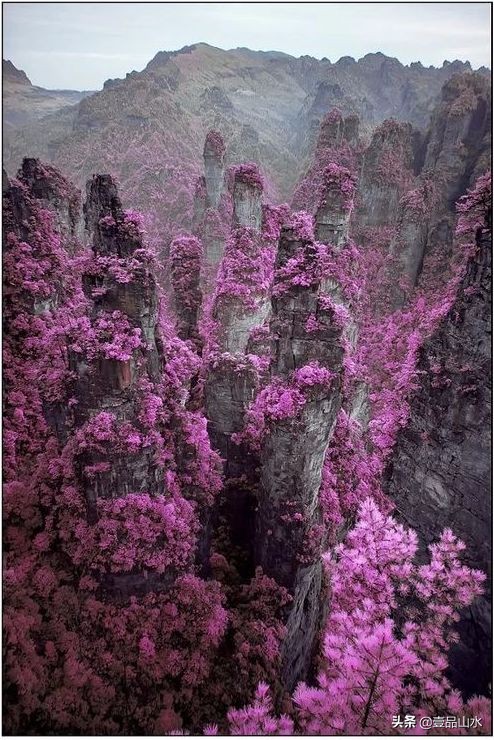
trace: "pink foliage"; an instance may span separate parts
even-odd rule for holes
[[[336,375],[315,361],[295,370],[288,383],[276,378],[259,392],[254,401],[247,410],[245,416],[245,426],[242,432],[232,436],[232,440],[238,443],[247,442],[255,449],[259,449],[261,443],[273,423],[290,419],[296,418],[311,397],[311,392],[329,388]]]
[[[130,494],[126,497],[102,502],[98,508],[98,520],[94,527],[81,522],[76,528],[71,556],[75,565],[85,565],[96,572],[126,572],[136,569],[148,569],[157,573],[162,573],[190,568],[195,546],[194,534],[197,528],[192,505],[182,498],[153,498],[146,494]]]
[[[313,163],[302,180],[298,184],[293,195],[292,206],[297,209],[302,209],[312,214],[316,212],[325,196],[328,186],[342,186],[345,191],[346,201],[349,208],[355,185],[355,180],[358,170],[358,163],[360,155],[360,145],[352,146],[340,136],[331,137],[329,141],[321,134],[316,151]],[[321,127],[322,133],[327,126],[342,126],[343,122],[341,112],[334,108],[324,118]]]
[[[171,278],[172,286],[180,305],[190,310],[197,310],[200,304],[201,296],[197,289],[203,254],[202,244],[198,238],[186,233],[184,233],[174,238],[170,246]]]
[[[331,163],[323,170],[322,174],[324,186],[324,192],[322,196],[322,205],[327,193],[337,193],[341,195],[342,199],[342,207],[346,210],[351,210],[353,203],[353,199],[356,188],[356,177],[346,168],[335,163]]]
[[[231,169],[235,182],[238,182],[246,184],[261,190],[264,188],[264,179],[260,173],[258,165],[254,162],[250,162],[233,166]]]
[[[368,499],[360,505],[357,523],[346,539],[327,559],[332,585],[332,608],[326,627],[323,651],[324,661],[316,689],[300,684],[294,695],[299,724],[305,734],[385,734],[390,732],[391,716],[398,714],[447,714],[454,693],[442,673],[447,664],[446,653],[458,610],[471,602],[481,591],[484,575],[459,564],[458,554],[463,546],[446,530],[438,544],[431,547],[431,565],[418,567],[413,560],[417,545],[416,535],[380,512],[375,503]],[[415,593],[414,605],[405,609],[409,618],[401,631],[394,617],[403,597]]]
[[[209,130],[206,136],[204,149],[205,153],[212,153],[219,158],[223,157],[226,149],[224,141],[222,135],[218,132],[214,130]]]
[[[201,727],[203,711],[221,723],[226,705],[241,706],[257,685],[253,704],[227,712],[231,734],[387,734],[392,714],[479,714],[487,725],[488,700],[476,696],[464,703],[445,677],[448,650],[455,641],[458,612],[481,594],[484,575],[461,564],[462,543],[448,529],[430,549],[430,563],[416,564],[417,536],[392,519],[379,483],[399,430],[407,423],[409,398],[416,385],[419,349],[452,308],[485,221],[492,190],[488,173],[460,200],[452,261],[439,282],[432,279],[441,265],[436,253],[425,259],[423,278],[405,307],[391,312],[388,295],[395,264],[386,252],[395,234],[391,227],[366,231],[367,249],[360,249],[350,239],[341,250],[314,241],[314,214],[329,191],[337,193],[348,211],[353,206],[358,154],[344,142],[324,148],[294,198],[308,210],[290,214],[287,206],[263,206],[263,233],[242,227],[231,231],[213,295],[203,308],[201,331],[206,344],[203,357],[177,335],[156,282],[157,254],[146,239],[146,217],[127,209],[120,224],[107,215],[98,225],[137,246],[128,257],[80,250],[70,257],[52,212],[36,201],[23,181],[11,182],[25,217],[19,224],[7,199],[5,222],[5,484],[5,678],[9,700],[9,731],[87,734],[183,733],[183,726]],[[293,696],[293,717],[277,716],[266,681],[276,682],[290,593],[258,570],[243,582],[224,555],[212,553],[210,580],[198,576],[199,542],[208,538],[213,505],[223,486],[220,456],[212,449],[201,403],[192,404],[192,387],[204,383],[205,371],[220,369],[248,378],[257,394],[245,412],[245,429],[230,439],[258,451],[275,424],[296,424],[308,402],[340,385],[334,372],[313,360],[283,379],[269,378],[268,323],[251,330],[249,353],[234,355],[219,351],[219,307],[235,305],[248,313],[270,298],[287,297],[304,288],[318,289],[318,310],[330,311],[345,351],[344,407],[338,416],[323,470],[319,497],[324,527],[314,527],[307,544],[326,542],[333,548],[324,558],[331,589],[331,607],[324,630],[320,672],[315,686],[299,685]],[[190,226],[196,172],[182,164],[183,143],[177,142],[177,160],[163,157],[173,143],[168,136],[165,150],[153,134],[127,153],[128,142],[118,141],[124,169],[138,164],[137,181],[148,183],[149,203],[166,202],[163,232],[167,246],[178,224]],[[396,143],[379,158],[378,179],[407,190],[400,205],[420,220],[435,195],[429,181],[411,189],[402,125],[386,121],[380,133]],[[181,232],[170,245],[171,282],[184,307],[199,312],[202,245],[197,237]],[[276,243],[282,226],[290,226],[301,248],[275,272]],[[254,163],[232,168],[234,180],[262,190],[264,181]],[[352,420],[351,401],[358,384],[366,390],[370,423]],[[224,197],[217,214],[205,214],[203,223],[224,235],[232,204]],[[98,384],[110,366],[126,381],[104,398]],[[143,485],[116,491],[119,466],[135,470]],[[219,157],[225,152],[221,136],[210,131],[206,145]],[[312,313],[304,326],[311,342],[322,328]],[[449,382],[443,367],[431,362],[434,386]],[[74,197],[53,174],[53,189],[61,197]],[[133,298],[116,310],[111,301],[121,291]],[[152,311],[134,311],[146,290]],[[303,520],[304,512],[283,514],[282,522]],[[95,395],[87,400],[78,388],[85,381]],[[164,193],[163,181],[181,183]],[[325,123],[337,123],[339,114],[333,111]],[[87,153],[82,146],[73,155],[85,160]],[[217,725],[209,725],[205,734],[217,734]],[[154,311],[154,325],[142,323]]]
[[[207,679],[228,620],[219,584],[205,582],[194,574],[199,507],[209,506],[220,486],[219,457],[211,450],[203,419],[185,409],[183,403],[191,375],[197,371],[198,357],[172,333],[169,320],[162,315],[157,327],[165,352],[163,383],[147,377],[143,363],[130,398],[131,420],[122,420],[113,408],[96,411],[76,427],[73,420],[81,399],[70,395],[73,381],[69,355],[93,374],[101,360],[123,363],[138,352],[143,360],[149,350],[140,329],[125,312],[103,310],[106,291],[140,280],[139,286],[151,289],[146,248],[126,258],[86,255],[69,258],[54,227],[53,214],[40,209],[22,186],[21,195],[31,215],[24,243],[11,231],[5,266],[8,274],[7,315],[12,317],[5,341],[7,392],[6,400],[5,573],[6,685],[18,696],[9,709],[9,726],[13,731],[36,728],[62,731],[114,733],[147,729],[167,713],[167,729],[179,729],[182,721],[163,694],[168,692],[174,706],[187,704],[194,689]],[[98,490],[98,480],[112,475],[122,460],[131,467],[140,454],[155,456],[166,469],[162,493],[155,495],[130,490],[126,496],[98,499],[96,521],[89,522],[80,474]],[[126,597],[118,603],[105,599],[100,590],[108,579],[130,584],[144,573],[151,588],[158,577],[168,581],[167,591]],[[66,409],[65,428],[60,442],[44,414],[58,415],[59,404]],[[83,276],[100,282],[99,311],[82,290]],[[140,219],[136,213],[127,213],[122,227],[133,238],[140,238]]]
[[[260,237],[255,230],[248,227],[239,227],[233,230],[226,244],[224,257],[219,270],[215,295],[216,302],[231,299],[237,299],[248,309],[253,309],[256,304],[256,298],[266,294],[272,281],[275,254],[271,245],[262,243]]]
[[[277,718],[273,715],[273,707],[268,684],[260,683],[257,687],[253,704],[239,710],[231,709],[228,713],[228,719],[230,727],[230,734],[234,736],[239,735],[291,735],[293,731],[293,721],[285,715]]]

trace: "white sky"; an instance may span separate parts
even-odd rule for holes
[[[490,3],[132,3],[25,3],[3,2],[3,56],[25,71],[34,84],[48,88],[99,89],[106,79],[123,76],[134,69],[141,70],[159,50],[173,50],[201,41],[226,49],[244,46],[253,49],[284,51],[295,56],[308,54],[317,58],[328,57],[333,63],[346,54],[357,59],[370,52],[381,51],[407,64],[413,61],[440,66],[444,60],[469,60],[473,67],[491,66],[490,45]]]

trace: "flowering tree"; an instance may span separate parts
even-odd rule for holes
[[[461,565],[459,555],[465,546],[446,529],[438,543],[431,546],[431,564],[418,566],[414,561],[417,545],[416,534],[380,511],[370,498],[360,504],[357,522],[344,542],[326,555],[326,565],[332,586],[330,615],[325,626],[320,673],[315,688],[301,683],[293,694],[295,727],[304,735],[363,735],[390,734],[393,715],[434,716],[452,714],[470,716],[478,711],[482,724],[482,732],[488,734],[490,711],[489,701],[478,697],[464,704],[444,676],[449,645],[455,639],[454,628],[459,609],[468,605],[481,593],[484,574]],[[241,710],[231,710],[228,715],[232,734],[289,734],[292,730],[288,718],[275,718],[266,685],[260,685],[253,704]]]

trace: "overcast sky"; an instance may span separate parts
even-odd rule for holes
[[[296,56],[308,54],[317,58],[328,57],[333,63],[346,54],[357,59],[369,52],[381,51],[406,63],[419,60],[425,65],[441,65],[444,60],[469,60],[473,66],[490,65],[490,3],[290,3],[127,3],[3,3],[3,55],[26,73],[34,84],[48,88],[99,89],[107,78],[123,76],[134,69],[141,70],[159,50],[173,50],[201,41],[226,49],[244,46],[254,49],[283,51]]]

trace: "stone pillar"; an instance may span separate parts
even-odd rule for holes
[[[226,192],[224,164],[225,145],[220,133],[211,130],[207,135],[204,147],[204,165],[205,175],[198,178],[194,199],[194,213],[192,230],[195,236],[199,238],[203,245],[204,256],[201,273],[200,286],[201,290],[204,295],[211,293],[214,287],[214,281],[218,266],[223,256],[226,239],[230,228],[231,214],[231,196]]]
[[[236,354],[243,354],[247,352],[247,347],[252,329],[263,324],[269,313],[270,307],[267,286],[255,283],[260,278],[259,269],[266,266],[259,263],[264,245],[261,234],[262,224],[262,203],[263,183],[257,167],[253,165],[240,165],[235,169],[233,188],[233,220],[232,229],[218,278],[217,295],[212,315],[219,325],[219,338],[221,351]],[[224,291],[224,285],[230,282],[237,282],[247,288],[251,285],[249,299]],[[245,262],[245,267],[241,266],[240,262]]]
[[[254,228],[233,226],[220,270],[212,312],[217,334],[218,348],[215,354],[215,366],[209,367],[206,391],[206,406],[210,427],[217,430],[221,436],[224,432],[231,433],[241,429],[245,405],[252,400],[254,388],[246,379],[252,374],[249,370],[246,375],[240,370],[235,377],[232,373],[231,361],[235,364],[234,358],[241,359],[247,354],[252,330],[262,325],[270,313],[269,286],[260,283],[254,284],[258,274],[258,264],[263,246],[260,232]],[[237,295],[226,287],[231,283],[243,284],[246,288],[251,281],[249,295]],[[217,365],[217,355],[227,354],[229,358],[224,368],[225,378],[221,377],[222,370]],[[250,203],[254,200],[248,185],[242,182],[242,193]],[[234,380],[233,385],[225,396],[225,381],[229,386],[229,380]],[[257,189],[251,188],[256,199],[258,194]],[[231,419],[229,419],[228,407],[231,403]],[[245,260],[243,267],[239,264],[241,260]],[[244,389],[239,394],[238,386]],[[224,408],[220,411],[218,404]],[[244,270],[250,273],[244,275]]]
[[[434,111],[426,138],[423,168],[417,186],[405,193],[400,203],[397,235],[390,246],[398,261],[398,280],[404,280],[412,290],[420,280],[425,257],[435,253],[437,265],[435,274],[428,274],[428,280],[438,285],[447,273],[454,235],[455,203],[475,177],[489,166],[490,98],[487,81],[479,74],[463,74],[452,77],[443,87],[440,101]],[[400,307],[406,302],[406,292],[396,285],[394,307]]]
[[[270,311],[270,273],[274,259],[274,250],[267,249],[267,239],[262,239],[262,180],[255,165],[241,165],[235,169],[233,183],[234,216],[231,231],[219,271],[212,309],[212,318],[216,332],[217,348],[208,358],[207,377],[205,388],[205,410],[208,421],[208,430],[212,444],[225,461],[224,474],[224,514],[232,541],[245,551],[247,561],[252,562],[253,533],[252,528],[255,504],[253,492],[257,484],[257,459],[247,445],[233,442],[232,435],[240,433],[244,426],[245,411],[253,400],[260,381],[259,368],[248,355],[252,350],[251,332],[265,323]],[[241,287],[240,293],[235,289]]]
[[[190,234],[184,233],[174,239],[170,246],[171,281],[173,292],[173,299],[175,314],[177,318],[177,332],[179,337],[185,341],[191,340],[199,350],[201,345],[197,324],[202,303],[201,276],[201,266],[203,254],[202,244],[198,238]]]
[[[320,282],[306,287],[295,285],[277,293],[276,272],[270,331],[272,338],[271,381],[293,382],[293,373],[314,361],[334,375],[331,384],[311,387],[302,411],[295,417],[273,422],[261,451],[261,468],[256,540],[256,561],[266,573],[291,591],[294,600],[286,610],[287,635],[282,647],[282,672],[284,685],[290,690],[307,674],[321,621],[324,598],[321,593],[322,579],[319,546],[321,518],[318,497],[325,455],[341,404],[341,384],[343,353],[341,335],[332,311],[322,299]],[[297,257],[310,267],[316,257],[313,243],[299,238],[290,227],[281,232],[276,267],[279,271],[290,258]],[[309,316],[316,316],[319,326],[317,331],[308,332],[306,327]]]
[[[334,107],[330,112],[325,115],[320,124],[318,137],[316,147],[317,149],[338,147],[342,143],[345,124],[341,111]]]
[[[233,195],[233,204],[234,224],[238,226],[250,227],[259,233],[262,225],[262,202],[263,182],[256,164],[249,163],[244,165],[240,165],[235,168],[234,176]]]
[[[84,207],[87,231],[93,235],[94,265],[90,272],[83,276],[83,287],[90,304],[90,324],[99,341],[111,344],[114,332],[121,331],[137,339],[123,355],[118,352],[97,350],[89,353],[73,349],[69,356],[70,368],[75,376],[72,392],[75,399],[74,416],[76,427],[81,428],[97,414],[107,411],[120,427],[127,422],[137,429],[141,427],[139,419],[141,394],[138,390],[140,381],[157,382],[161,376],[162,357],[157,345],[158,297],[153,273],[142,251],[142,238],[137,224],[123,212],[115,183],[110,175],[96,175],[87,183],[87,200]],[[91,450],[78,455],[77,464],[87,502],[89,521],[96,521],[98,499],[116,497],[141,491],[151,494],[163,491],[163,468],[155,461],[155,449],[150,444],[133,452],[114,449],[100,455]],[[95,476],[87,471],[103,461],[108,467]],[[98,263],[100,258],[113,260],[114,272],[106,263]],[[123,281],[114,271],[128,273]]]
[[[353,200],[355,189],[355,179],[348,169],[331,163],[325,170],[323,191],[321,201],[315,216],[315,234],[316,240],[341,248],[348,239],[350,218],[353,206]]]
[[[82,235],[81,206],[81,193],[75,186],[62,176],[60,172],[50,165],[41,162],[34,158],[24,158],[18,177],[21,182],[25,183],[33,197],[41,201],[43,206],[54,213],[56,226],[69,251],[74,246],[73,242]]]
[[[314,215],[321,205],[322,196],[327,191],[327,184],[325,178],[328,168],[339,166],[348,170],[354,178],[360,169],[361,151],[361,145],[359,139],[359,118],[355,114],[344,118],[338,109],[333,109],[324,117],[319,126],[311,165],[305,174],[299,181],[294,191],[291,207],[295,210],[302,210]],[[338,211],[341,205],[333,204]]]
[[[218,209],[221,194],[223,189],[224,173],[224,163],[225,145],[221,134],[212,130],[207,133],[203,155],[204,161],[206,196],[206,208]]]
[[[385,121],[375,130],[370,144],[365,152],[359,184],[359,197],[356,212],[357,227],[359,231],[368,227],[394,226],[396,220],[400,198],[413,183],[413,132],[410,124],[389,119]]]

